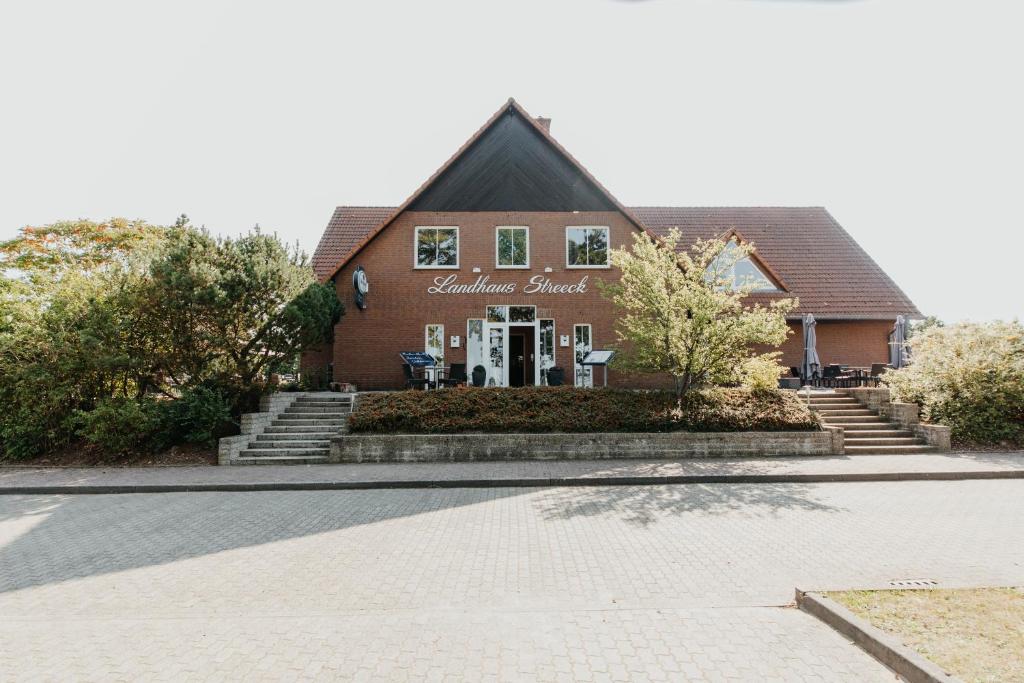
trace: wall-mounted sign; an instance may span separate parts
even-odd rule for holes
[[[458,281],[458,275],[451,274],[434,278],[434,284],[426,289],[429,294],[513,294],[517,292],[517,283],[491,283],[489,274],[477,277],[472,283],[462,283]],[[537,275],[530,278],[529,282],[521,290],[523,294],[581,294],[586,292],[589,276],[583,276],[578,282],[566,284],[562,283],[553,283],[550,278],[543,275]]]
[[[367,276],[362,266],[358,266],[353,273],[353,283],[355,303],[359,309],[366,309],[366,304],[365,300],[369,289]]]
[[[450,340],[450,348],[460,348],[460,335],[451,335]]]
[[[560,335],[560,347],[569,347],[570,343],[570,335]]]

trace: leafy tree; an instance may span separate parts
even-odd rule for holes
[[[270,387],[263,380],[270,368],[294,358],[300,351],[329,339],[342,310],[333,288],[317,284],[304,256],[283,247],[277,239],[257,233],[235,239],[214,239],[182,218],[174,227],[160,228],[117,220],[102,225],[83,221],[34,230],[2,245],[0,267],[0,406],[0,452],[17,459],[52,450],[80,436],[112,453],[146,447],[154,448],[184,441],[208,443],[224,433],[225,421],[247,409]]]
[[[0,243],[0,270],[15,269],[32,274],[45,274],[52,278],[68,272],[79,272],[123,266],[133,260],[150,253],[160,245],[167,228],[151,225],[141,220],[131,221],[121,218],[114,218],[104,222],[96,222],[87,220],[63,221],[44,226],[24,226],[17,237]],[[180,221],[188,219],[183,216]]]
[[[797,305],[793,299],[774,300],[767,306],[746,304],[744,300],[758,286],[749,282],[737,284],[733,281],[733,266],[752,252],[752,247],[719,240],[699,241],[687,251],[680,250],[680,233],[674,229],[657,243],[646,235],[636,234],[632,250],[618,249],[611,251],[611,263],[621,270],[621,279],[601,286],[620,313],[615,327],[620,346],[616,364],[628,370],[650,373],[667,373],[674,376],[679,397],[697,386],[736,382],[749,359],[758,356],[755,346],[780,346],[788,333],[785,315]]]
[[[163,253],[151,265],[145,296],[154,336],[163,340],[161,365],[175,383],[182,384],[204,379],[219,378],[246,386],[259,382],[269,368],[285,363],[307,348],[329,341],[343,310],[333,287],[317,283],[305,255],[282,245],[276,238],[256,232],[237,239],[212,237],[203,230],[174,230]]]

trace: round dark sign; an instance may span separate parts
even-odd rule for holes
[[[353,273],[353,285],[355,297],[355,303],[359,309],[366,309],[365,297],[367,296],[369,289],[367,276],[362,266],[358,266]]]

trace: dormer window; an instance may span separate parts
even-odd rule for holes
[[[735,240],[730,240],[725,248],[708,269],[708,278],[718,277],[731,282],[731,287],[736,288],[753,285],[753,292],[776,292],[781,291],[773,281],[758,265],[749,255],[738,260],[727,268],[726,263],[731,261],[735,258],[734,254],[738,246]]]

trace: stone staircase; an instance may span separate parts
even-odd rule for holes
[[[328,462],[330,450],[330,438],[346,431],[347,420],[352,408],[352,396],[348,395],[319,393],[300,395],[259,433],[253,436],[246,447],[239,451],[238,456],[231,464],[311,464]]]
[[[815,391],[808,394],[802,390],[799,394],[801,399],[808,403],[809,408],[820,416],[823,424],[843,428],[846,454],[911,454],[935,451],[924,439],[879,415],[877,411],[864,407],[858,400],[841,389],[832,391]]]

